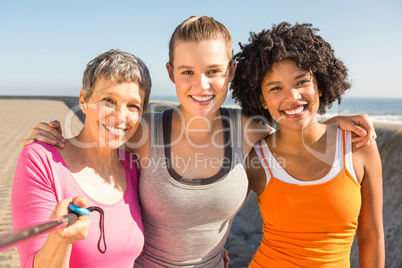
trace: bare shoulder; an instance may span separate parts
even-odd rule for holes
[[[356,174],[357,178],[360,183],[362,182],[363,178],[371,178],[370,174],[376,174],[381,173],[382,168],[381,165],[381,161],[379,152],[378,147],[376,141],[372,141],[369,145],[362,147],[357,148],[354,143],[352,148],[353,156],[353,167]]]
[[[357,148],[354,142],[352,145],[353,153],[353,158],[362,159],[366,161],[368,161],[370,158],[371,160],[373,156],[378,156],[378,159],[374,159],[374,161],[378,161],[379,159],[379,153],[377,144],[375,140],[368,145],[361,147]],[[357,135],[353,133],[352,132],[352,137],[357,137]]]

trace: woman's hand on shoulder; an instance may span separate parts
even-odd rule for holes
[[[355,133],[357,136],[352,139],[352,143],[353,142],[357,148],[368,145],[377,138],[374,127],[373,123],[369,116],[365,114],[360,115],[341,115],[333,117],[323,123],[328,124],[337,123],[341,129]]]
[[[60,148],[63,148],[65,140],[63,136],[62,135],[61,125],[59,121],[55,120],[53,122],[47,123],[40,122],[31,130],[31,134],[29,138],[21,141],[20,144],[24,147],[35,142],[35,141],[39,141],[52,145],[54,145]]]

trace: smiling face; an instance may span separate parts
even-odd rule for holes
[[[96,83],[92,95],[85,101],[82,90],[80,96],[80,106],[84,114],[86,115],[84,128],[82,132],[84,141],[91,142],[97,142],[98,147],[107,147],[113,149],[120,147],[125,142],[135,133],[142,115],[142,110],[145,93],[137,84],[130,82],[117,83],[101,78]]]
[[[171,80],[176,86],[176,93],[181,105],[182,112],[192,115],[205,116],[213,115],[223,103],[227,95],[228,84],[233,79],[235,67],[235,63],[229,59],[225,42],[220,39],[215,40],[207,40],[199,42],[181,42],[176,45],[174,49],[174,54],[173,65],[167,64],[166,66]]]
[[[285,60],[287,61],[273,63],[272,72],[268,72],[264,78],[261,85],[262,93],[262,102],[271,115],[278,123],[281,129],[287,127],[294,129],[302,129],[307,119],[312,122],[316,122],[315,116],[319,106],[319,94],[314,76],[311,72],[298,68],[293,60]]]

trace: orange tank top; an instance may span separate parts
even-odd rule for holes
[[[254,147],[266,172],[267,178],[267,184],[265,189],[258,197],[258,202],[263,222],[263,229],[264,235],[249,267],[350,267],[350,253],[351,247],[357,227],[361,203],[361,197],[360,186],[354,174],[351,156],[351,134],[338,130],[336,156],[330,172],[324,178],[314,181],[304,182],[293,178],[283,170],[275,159],[264,140],[261,141]],[[286,174],[289,178],[282,179],[281,174]]]

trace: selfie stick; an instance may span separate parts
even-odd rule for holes
[[[53,219],[41,224],[23,229],[16,232],[12,232],[0,235],[0,252],[13,245],[17,243],[40,234],[56,230],[60,228],[69,226],[76,222],[78,218],[79,214],[84,215],[89,215],[90,211],[84,208],[78,207],[72,204],[69,207],[72,212],[68,213],[68,214],[55,219]]]

